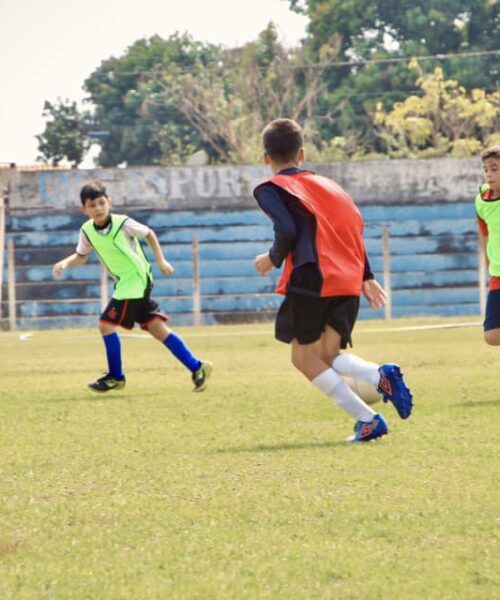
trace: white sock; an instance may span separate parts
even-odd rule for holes
[[[313,385],[329,397],[334,400],[336,404],[356,420],[367,422],[372,421],[373,417],[376,413],[357,396],[350,388],[340,375],[333,369],[327,369],[312,381]]]
[[[378,386],[380,377],[378,370],[379,366],[374,363],[365,360],[355,355],[345,353],[347,354],[341,354],[335,358],[332,365],[335,370],[342,375],[351,377],[355,379],[359,379]]]

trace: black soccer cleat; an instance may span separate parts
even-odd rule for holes
[[[126,383],[125,375],[122,379],[116,379],[112,377],[108,372],[107,374],[88,384],[89,389],[95,392],[100,393],[109,392],[107,391],[123,389]]]
[[[200,392],[204,390],[207,385],[207,381],[211,374],[213,369],[213,366],[211,362],[205,361],[207,362],[202,362],[200,366],[197,371],[192,374],[192,380],[195,386],[193,389],[194,392]]]

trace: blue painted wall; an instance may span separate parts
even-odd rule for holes
[[[224,323],[255,319],[271,319],[281,300],[273,291],[279,275],[278,271],[268,278],[261,278],[253,268],[254,255],[268,250],[272,237],[272,224],[261,211],[241,210],[131,211],[130,215],[154,228],[163,246],[166,257],[177,267],[175,275],[168,278],[154,270],[155,279],[154,296],[169,315],[173,326],[192,324],[192,239],[196,235],[200,242],[200,259],[203,324]],[[360,206],[366,225],[365,235],[368,254],[373,268],[380,282],[382,267],[382,227],[389,227],[393,294],[393,317],[428,315],[479,315],[476,225],[472,203],[448,203]],[[100,311],[99,286],[99,267],[95,256],[84,266],[67,271],[62,281],[53,281],[50,265],[74,251],[82,218],[80,214],[54,213],[34,216],[12,216],[7,219],[7,237],[14,240],[15,246],[17,309],[18,325],[23,328],[95,325]],[[381,318],[384,312],[370,310],[363,300],[360,318]],[[4,321],[7,314],[6,289],[4,285],[2,313]]]

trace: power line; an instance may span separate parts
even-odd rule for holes
[[[369,64],[387,64],[405,62],[436,59],[437,60],[445,60],[453,58],[466,58],[486,56],[491,56],[500,54],[500,49],[496,50],[456,53],[426,55],[403,57],[397,57],[382,59],[357,59],[346,61],[333,62],[331,66],[363,66]],[[328,63],[315,63],[319,66],[328,66]]]
[[[304,69],[313,67],[322,68],[334,68],[350,66],[350,67],[372,65],[401,63],[414,61],[435,60],[443,61],[458,58],[462,59],[500,55],[500,49],[493,50],[447,53],[440,53],[429,55],[422,55],[399,57],[366,59],[362,58],[328,62],[323,61],[297,64],[289,64],[290,69]],[[111,69],[103,72],[107,73],[112,76],[142,76],[146,75],[161,76],[167,72],[162,68],[157,68],[140,71],[115,71]],[[204,70],[212,70],[216,68],[224,69],[228,66],[220,63],[213,65],[203,65]],[[184,68],[177,71],[177,74],[187,74],[195,72],[196,68]],[[264,70],[269,67],[259,66],[258,70]]]

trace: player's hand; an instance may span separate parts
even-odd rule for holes
[[[270,258],[268,253],[257,255],[254,261],[254,265],[261,276],[266,276],[274,266]]]
[[[60,261],[54,265],[52,269],[52,273],[54,278],[58,279],[62,277],[63,276],[63,272],[66,267],[66,265],[65,261]]]
[[[175,269],[171,263],[170,264],[167,260],[163,260],[158,263],[158,267],[162,273],[166,275],[170,275],[174,273]]]
[[[371,308],[375,309],[382,308],[386,305],[387,295],[385,291],[375,279],[363,281],[362,291],[364,296],[368,302]]]

